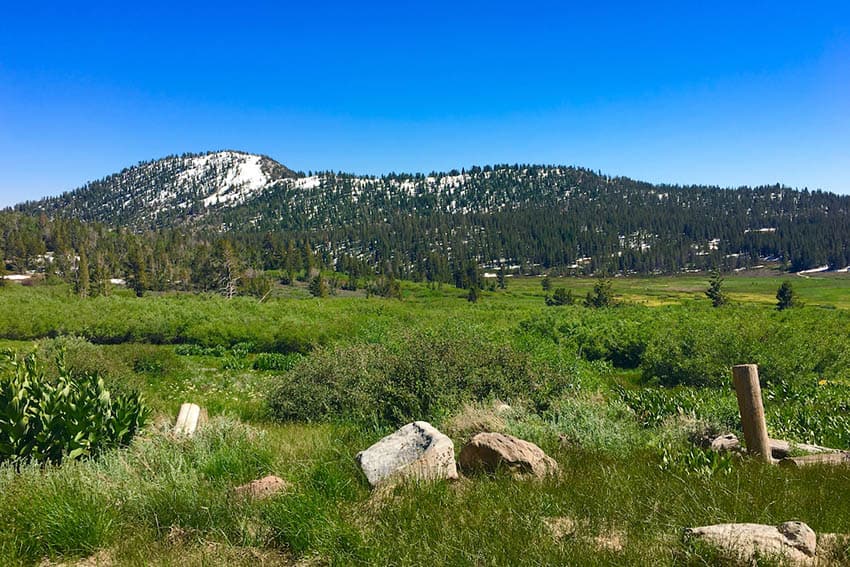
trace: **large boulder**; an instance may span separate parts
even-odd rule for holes
[[[817,548],[817,540],[815,532],[806,524],[798,521],[789,521],[776,526],[744,523],[721,524],[685,529],[685,538],[699,540],[722,549],[737,559],[750,560],[757,555],[781,556],[796,564],[813,564]]]
[[[459,457],[461,468],[468,470],[481,470],[492,472],[501,467],[506,468],[515,473],[541,478],[558,471],[558,464],[536,445],[527,441],[508,435],[494,432],[478,433],[463,448]]]
[[[452,440],[425,421],[417,421],[406,425],[392,434],[382,439],[367,449],[358,453],[355,457],[372,487],[376,486],[390,478],[414,478],[422,480],[447,479],[457,479],[458,475],[454,456],[454,446]]]

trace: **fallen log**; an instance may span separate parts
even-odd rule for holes
[[[815,465],[850,465],[850,452],[834,452],[832,453],[821,453],[808,455],[797,457],[787,457],[781,460],[779,464],[783,466],[794,467],[801,467]]]

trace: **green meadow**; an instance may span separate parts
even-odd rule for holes
[[[507,289],[484,290],[474,304],[463,290],[403,281],[401,301],[348,292],[317,300],[302,286],[280,286],[265,299],[179,293],[135,295],[116,287],[109,296],[80,300],[65,285],[0,286],[0,347],[20,357],[33,352],[48,379],[58,375],[55,362],[61,354],[70,373],[99,375],[113,392],[140,391],[153,413],[147,427],[128,445],[89,459],[46,465],[0,464],[0,565],[441,565],[735,565],[716,551],[683,541],[683,528],[714,523],[805,521],[818,533],[850,534],[850,467],[779,468],[709,452],[701,441],[724,432],[741,434],[730,369],[741,362],[759,364],[770,436],[850,450],[850,275],[814,274],[807,276],[729,275],[722,284],[730,302],[716,309],[707,298],[705,274],[612,279],[615,306],[597,309],[581,305],[596,279],[552,278],[550,292],[564,286],[577,300],[574,305],[548,306],[541,278],[507,278]],[[453,439],[456,451],[477,431],[502,431],[536,443],[558,462],[562,474],[543,480],[517,480],[506,473],[463,475],[457,482],[403,482],[372,491],[354,460],[354,454],[412,420],[427,420]],[[167,434],[182,402],[194,402],[209,410],[210,422],[192,439],[175,439]],[[285,479],[289,488],[266,501],[237,498],[232,488],[269,474]],[[790,280],[801,305],[779,311],[775,294],[783,279]],[[567,517],[576,525],[573,535],[553,533],[553,521]],[[835,564],[850,564],[850,548],[838,546],[827,559]],[[509,404],[509,411],[495,412],[496,403]]]

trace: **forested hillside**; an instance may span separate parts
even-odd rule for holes
[[[22,204],[0,214],[0,249],[8,271],[44,271],[71,280],[83,260],[103,277],[128,277],[146,289],[216,289],[223,266],[233,266],[241,274],[276,269],[291,275],[305,268],[324,267],[371,279],[379,275],[473,286],[481,268],[519,273],[595,274],[602,273],[667,273],[718,268],[726,271],[770,262],[795,272],[822,266],[840,270],[850,265],[850,196],[772,186],[725,189],[719,187],[654,185],[574,167],[521,165],[501,165],[444,173],[366,177],[337,173],[296,173],[267,157],[231,151],[186,155],[146,162],[57,197]]]

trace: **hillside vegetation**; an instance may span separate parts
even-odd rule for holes
[[[721,433],[741,433],[729,368],[738,363],[759,363],[771,437],[850,449],[850,277],[835,276],[793,280],[793,290],[804,305],[776,310],[777,277],[728,277],[723,284],[730,303],[715,309],[705,294],[706,276],[613,279],[613,307],[547,306],[541,278],[507,278],[506,289],[483,290],[475,303],[454,287],[401,282],[401,301],[347,291],[323,299],[310,297],[307,282],[275,287],[264,299],[162,292],[138,296],[119,287],[106,297],[82,298],[65,284],[24,286],[12,283],[0,289],[0,346],[50,362],[63,352],[67,374],[98,375],[113,392],[141,392],[154,414],[149,425],[126,446],[60,465],[0,465],[0,563],[29,565],[87,558],[115,564],[420,565],[715,565],[726,561],[713,550],[682,541],[683,527],[723,522],[777,523],[799,518],[820,533],[850,533],[850,470],[844,468],[785,469],[744,461],[701,449],[700,440]],[[478,430],[503,431],[538,444],[559,463],[562,475],[538,481],[519,481],[504,473],[468,475],[455,482],[407,482],[372,492],[353,455],[410,420],[428,420],[451,437],[457,450]],[[175,439],[167,435],[181,402],[201,404],[213,417],[195,438]],[[268,474],[281,476],[290,487],[267,501],[239,499],[232,488]],[[583,298],[598,280],[553,277],[546,285]],[[571,517],[578,527],[572,537],[552,533],[553,518]],[[836,548],[829,558],[837,564],[850,560],[850,549]],[[44,363],[47,381],[62,375]]]
[[[733,269],[773,263],[795,271],[826,266],[836,271],[850,266],[850,197],[777,185],[733,188],[652,184],[575,167],[521,164],[475,167],[459,171],[387,175],[375,177],[329,172],[296,173],[267,157],[231,151],[200,155],[186,154],[140,164],[59,196],[22,204],[0,216],[0,254],[18,271],[39,268],[38,257],[48,251],[64,260],[53,270],[69,281],[82,252],[109,277],[145,278],[149,289],[210,287],[200,272],[211,257],[225,262],[220,241],[226,241],[234,259],[250,269],[277,269],[292,273],[308,262],[363,278],[377,272],[398,278],[470,285],[461,275],[470,265],[530,275],[551,270],[564,274],[633,273],[667,273],[714,268]],[[133,274],[141,269],[149,273],[146,278]],[[91,223],[82,228],[71,221]]]

